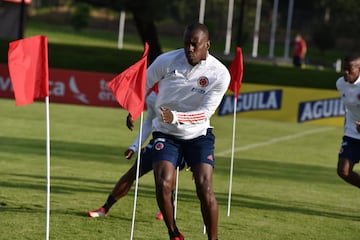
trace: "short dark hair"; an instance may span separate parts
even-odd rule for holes
[[[343,60],[344,62],[348,63],[360,60],[360,54],[356,53],[353,53],[350,55],[345,56]]]
[[[207,26],[205,24],[197,22],[191,24],[186,27],[185,32],[191,32],[195,30],[200,30],[204,33],[205,33],[208,38],[209,39],[210,39],[209,32]]]

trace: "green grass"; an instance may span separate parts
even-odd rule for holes
[[[226,217],[227,207],[231,142],[232,116],[219,117],[214,115],[212,122],[216,136],[216,167],[214,177],[214,187],[219,205],[219,237],[224,240],[241,239],[245,240],[280,239],[299,240],[358,239],[360,232],[360,212],[358,206],[359,193],[357,189],[341,181],[336,174],[337,153],[342,135],[342,128],[249,119],[237,117],[236,146],[238,150],[235,154],[231,216]],[[133,161],[124,160],[122,154],[135,137],[138,131],[129,132],[124,125],[127,112],[119,109],[50,104],[51,133],[51,202],[50,239],[68,240],[97,239],[128,239],[130,235],[134,190],[113,207],[105,219],[90,219],[86,217],[86,212],[102,205],[117,179],[130,167]],[[1,183],[0,192],[0,239],[41,239],[45,238],[46,196],[45,113],[44,104],[38,103],[22,107],[15,107],[14,100],[0,99],[0,166]],[[70,27],[30,21],[25,35],[47,34],[49,41],[49,67],[118,73],[137,60],[142,54],[142,45],[138,37],[132,34],[125,35],[124,50],[117,50],[117,32],[88,30],[75,34]],[[303,69],[245,62],[244,82],[334,89],[334,82],[339,75],[332,70]],[[168,239],[164,223],[155,220],[154,215],[157,210],[152,173],[140,179],[134,239]],[[188,239],[206,239],[202,232],[202,220],[190,173],[184,171],[179,174],[178,225]],[[165,51],[181,46],[181,41],[162,35],[160,41]],[[1,40],[0,45],[0,63],[7,63],[8,41]],[[270,141],[286,136],[293,136],[300,133],[307,134],[286,141],[274,142]],[[321,56],[312,50],[308,54],[331,61],[336,54]],[[223,51],[223,43],[213,42],[211,49],[216,52]],[[266,47],[258,50],[260,54],[267,55]],[[245,45],[244,53],[249,55],[251,48]],[[231,58],[222,59],[227,66]],[[276,54],[282,54],[277,47]]]
[[[216,136],[216,167],[214,177],[214,186],[220,209],[219,228],[219,239],[267,240],[358,239],[360,232],[360,212],[358,206],[359,193],[357,189],[341,181],[336,175],[337,152],[342,134],[342,128],[249,119],[238,117],[237,122],[233,185],[231,216],[226,217],[227,207],[231,142],[232,116],[219,117],[214,115],[212,122]],[[105,219],[90,219],[86,217],[86,212],[102,205],[117,179],[130,167],[133,161],[124,160],[122,154],[135,137],[138,131],[129,132],[124,125],[127,112],[119,109],[50,104],[51,133],[51,202],[50,239],[68,240],[97,239],[128,239],[130,235],[134,190],[113,207]],[[15,107],[14,100],[0,99],[0,120],[1,124],[0,139],[0,225],[0,239],[41,239],[45,238],[46,196],[45,113],[44,104],[38,103],[22,107]],[[138,60],[142,53],[142,44],[135,34],[125,34],[125,49],[117,50],[117,32],[88,30],[76,33],[69,27],[29,21],[26,36],[45,34],[49,39],[49,67],[117,73]],[[297,69],[269,64],[257,64],[245,62],[244,83],[256,83],[334,89],[334,83],[338,75],[333,70]],[[155,220],[154,215],[157,210],[152,173],[140,179],[134,239],[168,239],[164,223]],[[207,239],[202,233],[202,220],[190,173],[184,171],[179,174],[178,225],[188,239]],[[180,41],[167,36],[159,36],[164,52],[182,45]],[[0,45],[0,63],[7,63],[8,41],[1,40]],[[311,49],[308,56],[331,62],[336,55],[332,52],[324,56]],[[223,43],[213,42],[211,49],[218,54],[223,51]],[[307,133],[286,141],[270,142],[285,136],[295,136],[300,133]],[[259,54],[267,56],[267,46],[259,48]],[[252,47],[244,46],[244,53],[249,55]],[[276,47],[276,55],[281,55],[281,48]],[[227,66],[231,58],[222,59]]]
[[[336,174],[337,153],[342,135],[342,128],[238,118],[237,122],[235,154],[231,213],[230,218],[226,216],[227,209],[230,155],[226,153],[231,147],[232,116],[220,117],[214,116],[212,122],[216,136],[216,166],[214,176],[214,187],[219,205],[219,239],[242,239],[246,240],[261,239],[287,239],[291,240],[324,239],[358,239],[360,232],[360,211],[358,207],[359,191],[339,179]],[[56,104],[50,104],[51,136],[51,202],[50,239],[107,239],[128,239],[130,234],[134,189],[114,206],[108,216],[102,219],[90,219],[86,217],[87,210],[96,208],[102,205],[117,179],[134,163],[126,160],[121,156],[138,132],[129,132],[125,126],[126,111],[114,108],[103,108]],[[0,193],[0,239],[41,239],[45,238],[46,182],[45,132],[45,107],[43,102],[16,108],[13,100],[1,99],[0,104],[2,129],[0,133],[0,165],[1,184]],[[140,179],[134,239],[168,239],[164,223],[156,220],[153,216],[157,210],[152,173]],[[201,216],[190,173],[184,171],[179,174],[178,225],[188,239],[206,239],[202,232]],[[286,136],[293,136],[300,133],[305,135],[278,142],[268,142]]]
[[[342,133],[342,128],[238,118],[237,123],[234,170],[231,216],[226,217],[227,207],[231,140],[232,116],[214,117],[211,124],[215,126],[216,142],[216,167],[214,177],[214,186],[220,209],[219,237],[226,240],[281,239],[297,240],[310,239],[357,239],[360,233],[360,212],[357,206],[359,195],[357,189],[346,184],[336,176],[336,159]],[[96,208],[102,205],[117,179],[130,167],[133,161],[124,160],[122,154],[138,132],[129,132],[124,125],[127,114],[125,110],[57,104],[50,104],[51,133],[51,206],[50,239],[128,239],[130,234],[134,190],[113,207],[109,215],[103,219],[90,219],[86,217],[87,210]],[[0,99],[1,114],[0,149],[1,178],[0,197],[0,239],[40,239],[45,238],[46,196],[45,117],[44,104],[38,103],[22,107],[15,107],[14,100]],[[71,28],[64,26],[54,26],[38,22],[29,22],[27,36],[45,34],[49,37],[49,67],[118,73],[137,60],[142,55],[142,45],[136,36],[129,34],[125,35],[125,50],[116,49],[116,33],[88,30],[75,34]],[[244,82],[334,89],[334,82],[338,76],[333,70],[300,69],[245,62]],[[164,223],[155,220],[154,215],[157,210],[152,173],[140,179],[134,239],[168,239]],[[202,220],[190,173],[183,171],[180,175],[180,183],[178,205],[178,225],[188,239],[207,239],[202,233]],[[182,44],[170,37],[162,36],[161,42],[165,52]],[[0,62],[6,63],[8,41],[0,41]],[[270,142],[285,136],[295,136],[300,133],[305,134],[286,141]],[[222,51],[222,43],[213,43],[211,48],[218,52]],[[231,60],[228,56],[223,62],[228,65]],[[244,47],[245,54],[250,49]]]

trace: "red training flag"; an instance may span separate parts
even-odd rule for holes
[[[148,49],[148,45],[149,44],[145,43],[145,49],[142,58],[137,62],[125,70],[110,81],[107,85],[112,91],[118,102],[124,109],[128,110],[134,121],[139,116],[144,109],[145,91],[146,77],[147,61]]]
[[[239,92],[241,87],[243,75],[243,62],[242,49],[239,47],[237,47],[236,50],[236,55],[233,61],[229,67],[229,70],[231,78],[229,89],[230,90],[233,92],[235,97],[238,98]]]
[[[33,103],[34,99],[41,98],[49,96],[49,92],[48,81],[49,77],[48,72],[48,55],[47,36],[35,36],[11,42],[10,41],[8,53],[8,66],[14,92],[17,107],[18,106]]]

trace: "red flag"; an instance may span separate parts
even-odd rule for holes
[[[124,109],[128,110],[134,121],[139,116],[144,109],[145,91],[146,77],[147,61],[148,49],[148,45],[149,44],[145,43],[145,49],[142,58],[137,62],[125,70],[110,81],[107,85],[112,91],[118,102]]]
[[[234,94],[235,97],[238,98],[239,92],[241,87],[243,75],[243,62],[242,49],[239,47],[237,47],[236,50],[236,55],[233,61],[229,67],[229,71],[231,76],[231,82],[230,80],[229,90],[230,90],[235,93]]]
[[[34,99],[49,96],[48,78],[48,55],[47,36],[35,36],[11,42],[10,41],[8,53],[8,66],[17,106],[33,103]]]

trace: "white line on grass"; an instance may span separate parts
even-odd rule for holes
[[[254,148],[265,146],[280,142],[294,139],[302,137],[309,135],[327,131],[334,129],[334,127],[325,127],[327,128],[323,128],[312,130],[310,130],[296,134],[286,135],[286,136],[274,138],[267,141],[251,144],[245,146],[239,147],[234,149],[234,152],[238,152],[248,150]],[[231,149],[217,153],[216,155],[219,156],[226,156],[231,153]]]

